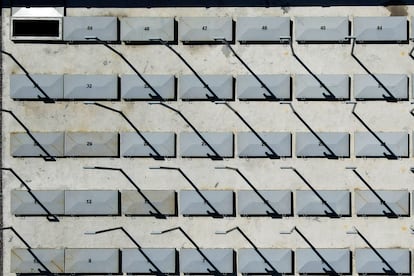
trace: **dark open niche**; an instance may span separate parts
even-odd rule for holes
[[[23,20],[13,19],[13,36],[42,37],[59,37],[60,33],[59,24],[59,20]]]

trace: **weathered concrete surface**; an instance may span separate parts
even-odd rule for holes
[[[60,159],[56,162],[45,162],[41,159],[29,159],[11,158],[9,133],[23,129],[6,113],[3,117],[2,156],[4,166],[13,168],[34,189],[131,189],[130,184],[119,173],[84,170],[83,166],[102,166],[121,167],[144,189],[192,189],[175,171],[154,171],[147,168],[160,165],[181,167],[200,189],[222,189],[231,190],[248,189],[247,185],[233,172],[213,169],[222,165],[237,167],[260,189],[308,189],[292,171],[280,170],[280,166],[294,166],[318,189],[350,189],[365,188],[352,172],[345,170],[345,166],[357,166],[362,174],[376,189],[411,189],[414,177],[409,170],[414,157],[393,161],[382,159],[355,159],[351,136],[351,158],[342,160],[306,159],[293,158],[278,160],[233,158],[221,161],[176,158],[162,162],[149,159],[103,158],[76,158]],[[384,218],[351,218],[333,219],[295,216],[281,219],[239,217],[222,219],[181,217],[158,220],[153,218],[107,217],[62,218],[60,223],[50,223],[44,218],[17,218],[10,215],[10,190],[21,188],[19,183],[10,173],[3,173],[3,204],[4,226],[13,225],[33,247],[55,248],[72,247],[133,247],[130,241],[120,233],[85,236],[83,232],[123,226],[145,247],[192,247],[178,232],[159,236],[149,235],[153,231],[181,225],[201,247],[250,247],[237,233],[230,236],[215,236],[214,231],[240,226],[259,247],[297,248],[309,246],[298,236],[278,234],[296,225],[318,247],[348,247],[352,249],[366,246],[360,238],[345,234],[354,225],[377,247],[394,247],[413,248],[414,238],[410,233],[411,218],[390,219]],[[101,45],[14,44],[9,39],[9,9],[3,9],[2,33],[4,49],[14,54],[29,72],[51,74],[133,74],[132,70],[117,56]],[[79,102],[63,102],[47,105],[40,102],[13,102],[9,96],[9,74],[23,72],[6,56],[3,60],[3,107],[14,111],[32,131],[132,131],[126,122],[118,115],[94,106],[86,106]],[[375,16],[390,16],[390,11],[383,7],[353,7],[307,8],[273,8],[205,8],[151,9],[67,9],[67,15],[160,16],[232,16],[236,21],[238,16],[288,16],[293,20],[295,16]],[[353,107],[342,102],[300,102],[292,100],[296,109],[316,131],[365,131],[364,127],[350,114]],[[237,45],[233,47],[257,74],[288,73],[293,75],[306,73],[305,69],[293,58],[288,45]],[[350,55],[351,45],[295,45],[296,54],[316,73],[349,74],[365,73]],[[258,131],[306,131],[305,127],[292,113],[289,107],[270,102],[236,102],[230,103]],[[408,55],[413,44],[387,45],[356,45],[356,54],[373,73],[407,74],[412,77],[414,62]],[[200,74],[244,74],[248,73],[224,45],[185,46],[180,43],[176,48]],[[358,103],[357,112],[374,131],[405,131],[413,135],[414,119],[409,113],[412,107],[409,102],[390,103],[380,102]],[[177,101],[170,104],[180,110],[201,131],[248,131],[247,127],[226,107],[207,102],[192,103]],[[191,130],[176,114],[159,106],[151,106],[144,102],[121,102],[104,103],[121,110],[143,131],[174,131],[178,133]],[[190,70],[164,46],[135,46],[115,45],[143,74],[191,74]],[[3,275],[10,275],[10,248],[24,246],[9,232],[4,232]],[[406,10],[409,16],[414,15],[414,7],[410,6]],[[413,147],[410,139],[410,157]],[[412,90],[410,81],[410,101]]]

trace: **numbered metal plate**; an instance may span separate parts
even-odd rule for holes
[[[60,157],[64,156],[64,132],[49,132],[45,133],[37,132],[30,132],[33,136],[38,142],[46,151],[47,153],[44,152],[27,133],[10,133],[10,139],[11,155],[14,157],[44,157],[48,154],[54,157]]]
[[[232,18],[228,17],[183,17],[179,18],[178,25],[178,30],[179,40],[185,43],[214,43],[217,41],[214,39],[225,39],[228,41],[233,41],[233,23]]]
[[[268,274],[266,270],[271,270],[270,266],[266,264],[262,257],[253,249],[249,248],[242,248],[238,250],[238,258],[239,272],[243,274]],[[260,253],[270,262],[277,272],[285,274],[293,274],[293,253],[291,249],[281,249],[259,248]]]
[[[65,156],[70,157],[118,157],[119,155],[118,144],[119,146],[119,137],[118,133],[106,132],[67,132],[65,135]]]
[[[45,97],[41,92],[29,79],[26,75],[20,74],[14,74],[10,76],[10,98],[18,100],[32,100],[36,99],[38,100]],[[49,98],[58,100],[63,98],[63,75],[46,75],[34,74],[30,75],[37,84],[46,94]]]
[[[239,157],[254,158],[262,157],[265,158],[271,155],[276,155],[280,157],[291,157],[292,153],[291,146],[291,133],[262,132],[257,133],[259,137],[266,142],[262,142],[253,132],[238,132],[237,135],[237,151]]]
[[[296,132],[296,153],[297,157],[326,157],[325,153],[326,154],[330,154],[328,150],[315,136],[315,135],[309,132]],[[341,157],[350,157],[350,140],[349,133],[331,133],[323,132],[325,133],[318,132],[317,134],[328,147],[333,151],[336,156]]]
[[[353,80],[354,78],[354,96],[356,100],[385,100],[385,98],[390,96],[387,92],[371,75],[365,74],[355,74]],[[396,99],[403,100],[408,100],[408,75],[386,74],[376,74],[376,76],[379,80],[389,91]]]
[[[11,190],[11,213],[16,216],[37,215],[47,215],[47,213],[34,198],[30,195],[28,191],[20,190]],[[35,196],[46,208],[51,214],[58,215],[64,215],[64,202],[65,198],[63,190],[59,191],[51,191],[47,190],[35,191],[32,190],[32,192]]]
[[[143,78],[148,82],[150,86],[146,84],[136,75],[121,75],[121,95],[123,99],[128,100],[154,100],[154,96],[155,97],[159,96],[150,88],[152,87],[163,99],[168,100],[174,100],[176,95],[176,81],[175,76],[171,75],[143,75]]]
[[[176,137],[175,133],[167,132],[143,132],[141,133],[147,141],[146,143],[137,133],[130,133],[121,133],[121,155],[125,157],[149,157],[154,156],[171,157],[175,157],[176,155],[175,143]]]
[[[135,216],[150,216],[151,212],[156,214],[156,210],[151,206],[147,200],[135,190],[121,191],[122,212],[124,215]],[[171,216],[177,215],[177,207],[176,192],[173,190],[143,190],[142,192],[149,200],[161,214]]]
[[[309,248],[300,248],[296,250],[297,272],[301,274],[325,274],[326,272],[331,270],[329,266],[333,268],[335,272],[341,275],[351,274],[351,253],[349,249],[322,248],[317,248],[316,250],[329,265],[325,264],[321,257],[313,250]]]
[[[386,17],[356,17],[353,19],[354,35],[356,37],[356,41],[360,43],[368,42],[389,42],[406,42],[408,39],[408,27],[407,20],[406,16],[390,16]]]
[[[185,216],[207,216],[209,212],[215,212],[204,200],[196,191],[188,190],[180,190],[180,213]],[[206,198],[218,213],[225,216],[234,216],[235,214],[234,195],[233,191],[208,191],[204,190],[200,192]]]
[[[13,273],[21,274],[40,275],[38,270],[45,270],[42,266],[30,253],[27,248],[12,248],[11,251],[11,259],[10,272]],[[32,249],[33,254],[40,260],[42,264],[46,266],[48,270],[52,273],[64,273],[64,249],[36,249]]]
[[[64,98],[74,100],[114,100],[118,99],[118,75],[64,75]]]
[[[158,268],[164,273],[168,273],[172,274],[176,273],[177,269],[176,265],[177,259],[177,254],[175,248],[145,248],[141,250],[143,250],[146,255],[155,265]],[[122,273],[141,273],[152,274],[148,272],[155,269],[138,249],[122,249]]]
[[[208,270],[215,270],[196,249],[190,249],[184,248],[180,250],[180,271],[186,274],[193,273],[208,273]],[[217,269],[221,273],[233,273],[235,269],[234,264],[235,264],[234,255],[233,249],[215,249],[200,249],[203,253],[208,259]]]
[[[180,134],[180,152],[182,157],[190,157],[209,158],[216,155],[200,137],[196,133],[190,132],[185,132]],[[222,133],[200,132],[202,136],[220,157],[226,157],[230,158],[234,156],[234,152],[233,133]]]
[[[65,214],[68,215],[119,215],[120,211],[119,204],[119,191],[101,190],[86,190],[78,191],[72,190],[65,192]]]
[[[384,274],[384,270],[391,270],[372,249],[366,248],[359,248],[355,250],[356,267],[356,271],[361,274],[367,273],[378,274]],[[381,255],[397,274],[407,274],[407,275],[411,273],[411,255],[409,249],[396,249],[377,249],[378,253]]]
[[[238,202],[238,211],[241,216],[268,216],[268,212],[273,213],[272,209],[266,204],[263,201],[256,192],[249,190],[239,190],[237,204]],[[288,190],[259,190],[260,195],[266,199],[266,200],[278,214],[286,216],[291,216],[293,211],[292,192]]]
[[[370,132],[355,132],[354,136],[355,146],[355,153],[356,157],[369,157],[384,158],[388,155],[392,155]],[[387,146],[397,157],[409,157],[409,137],[408,133],[400,132],[376,132],[376,134]]]
[[[120,271],[120,266],[119,262],[120,258],[118,249],[112,249],[100,248],[98,249],[65,249],[65,273],[109,273],[118,274]]]
[[[319,79],[328,89],[327,91],[323,86],[314,76],[307,74],[299,74],[295,76],[295,86],[296,98],[299,100],[349,100],[350,96],[350,80],[348,75],[316,75]]]
[[[118,41],[118,21],[117,17],[83,16],[67,16],[63,18],[63,39],[66,41],[81,41],[96,42],[93,40],[89,40],[85,37],[96,37],[103,41]]]
[[[384,216],[393,212],[398,215],[403,216],[410,216],[410,200],[409,192],[401,190],[397,191],[383,190],[377,190],[375,191],[387,204],[391,209],[390,211],[371,190],[355,190],[355,204],[356,214],[359,216]]]
[[[175,23],[174,18],[158,17],[127,17],[120,20],[121,24],[120,30],[121,32],[121,40],[128,42],[151,42],[151,39],[161,39],[168,42],[173,42],[175,39]]]
[[[290,17],[238,17],[236,24],[236,39],[242,43],[281,42],[280,37],[290,36]]]
[[[203,84],[195,75],[182,75],[179,79],[179,88],[180,98],[183,100],[209,100],[209,98],[214,96]],[[233,77],[229,75],[202,75],[200,76],[213,92],[220,100],[230,100],[234,99]]]
[[[295,38],[299,43],[303,43],[330,42],[330,43],[337,42],[344,42],[346,37],[350,35],[349,21],[347,17],[327,17],[295,17]]]
[[[296,193],[296,211],[299,216],[327,216],[327,213],[332,213],[328,206],[325,205],[321,200],[313,191],[307,190],[297,190]],[[337,214],[341,216],[351,216],[351,196],[349,191],[345,190],[317,190],[318,194],[322,197],[335,212]]]
[[[269,89],[271,93],[268,92],[253,75],[238,75],[236,78],[236,84],[237,96],[239,100],[291,100],[291,82],[290,75],[284,75],[279,74],[275,75],[257,75],[260,79]]]

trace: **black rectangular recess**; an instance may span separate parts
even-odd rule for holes
[[[59,20],[23,20],[15,19],[12,21],[13,27],[13,37],[19,36],[28,37],[59,37],[60,35]]]

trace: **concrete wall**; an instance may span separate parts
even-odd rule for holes
[[[363,185],[346,166],[356,166],[364,177],[377,189],[411,189],[414,176],[411,172],[413,145],[410,139],[410,158],[392,161],[384,159],[356,159],[353,149],[353,135],[351,139],[351,158],[338,160],[289,158],[280,160],[235,158],[221,161],[176,158],[163,161],[148,159],[104,158],[75,158],[59,159],[55,162],[46,162],[41,159],[11,157],[9,134],[23,129],[9,115],[3,113],[2,138],[2,167],[12,167],[33,189],[132,189],[130,185],[119,173],[85,170],[83,166],[100,166],[121,167],[144,189],[192,189],[184,179],[175,171],[152,171],[149,166],[173,166],[182,168],[200,189],[240,190],[249,188],[233,171],[214,170],[215,166],[236,166],[260,189],[308,189],[292,171],[280,170],[280,166],[294,166],[318,189],[365,189]],[[298,235],[285,236],[278,233],[296,226],[318,247],[337,248],[366,247],[360,238],[346,234],[354,225],[377,247],[394,247],[413,248],[414,238],[410,233],[411,218],[388,219],[383,217],[371,218],[358,218],[354,215],[349,218],[334,219],[296,216],[282,219],[237,217],[223,219],[178,217],[161,220],[151,218],[115,217],[64,217],[57,223],[50,223],[44,218],[16,218],[10,214],[10,190],[23,188],[9,172],[3,172],[3,226],[13,226],[34,247],[52,248],[105,247],[133,247],[130,241],[120,233],[85,236],[83,232],[123,226],[145,247],[192,247],[184,237],[175,232],[161,236],[152,236],[151,232],[177,226],[182,226],[201,247],[240,248],[250,247],[236,232],[230,236],[216,236],[213,232],[237,226],[241,227],[259,247],[294,248],[309,247]],[[10,41],[10,9],[2,9],[3,49],[12,53],[31,73],[62,74],[133,74],[132,70],[117,56],[101,45],[17,44]],[[9,89],[10,74],[24,73],[9,58],[3,56],[3,108],[12,110],[33,131],[133,131],[119,115],[94,106],[87,106],[79,102],[60,102],[53,104],[38,102],[18,102],[10,100]],[[66,16],[102,15],[123,17],[130,16],[227,16],[235,18],[242,16],[288,16],[293,20],[295,16],[381,16],[388,16],[390,11],[382,7],[365,7],[299,8],[228,8],[108,9],[67,9]],[[296,109],[316,131],[345,132],[365,131],[364,127],[350,114],[353,107],[342,102],[293,102]],[[317,74],[350,74],[365,73],[350,55],[350,44],[328,45],[300,45],[294,44],[298,56]],[[292,56],[288,45],[237,45],[233,48],[257,74],[285,73],[294,75],[308,73]],[[275,102],[236,102],[231,103],[257,131],[308,131],[292,113],[289,107]],[[413,44],[386,44],[382,45],[356,45],[356,54],[373,73],[407,74],[412,78],[414,63],[408,54]],[[357,112],[374,131],[404,131],[412,134],[414,119],[410,114],[412,95],[410,78],[410,101],[394,103],[380,102],[358,103]],[[187,46],[181,44],[174,46],[200,74],[248,74],[246,70],[224,45]],[[184,102],[180,101],[169,103],[180,110],[201,131],[218,131],[239,132],[249,130],[235,115],[224,106],[208,102]],[[128,45],[114,45],[144,74],[191,74],[190,70],[163,45],[136,46]],[[191,130],[177,115],[162,107],[149,105],[145,102],[119,102],[104,103],[121,110],[143,131],[174,131],[178,133]],[[4,266],[2,275],[10,275],[10,248],[23,246],[11,232],[5,232],[3,248]],[[414,8],[407,7],[408,16],[414,15]]]

